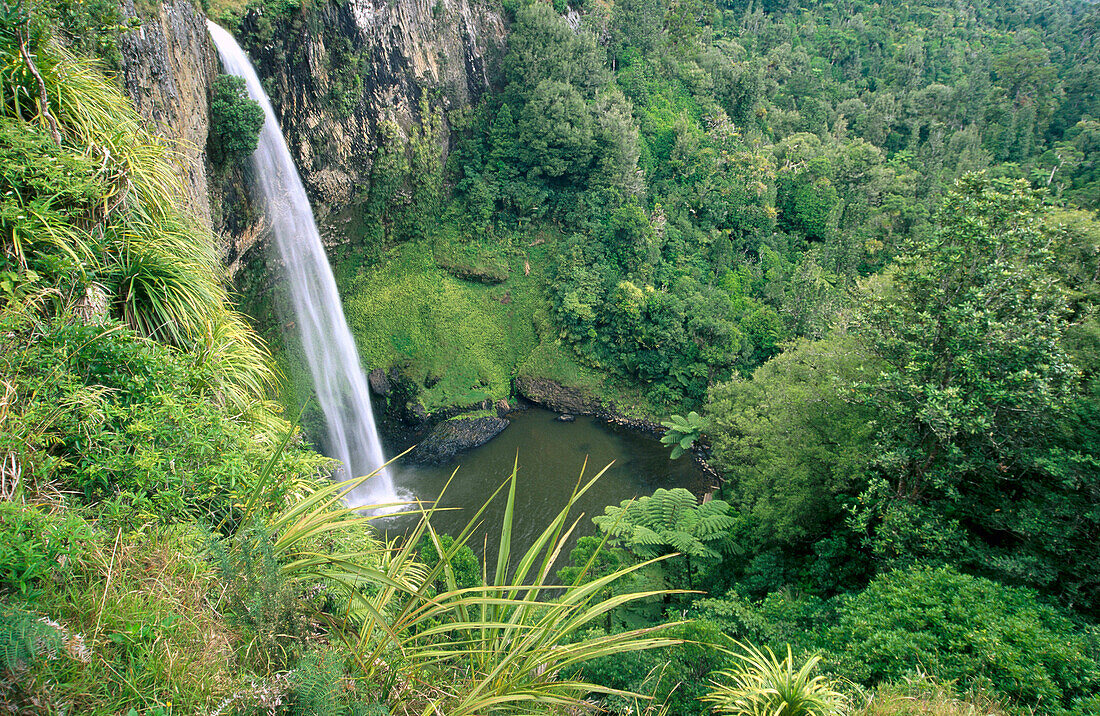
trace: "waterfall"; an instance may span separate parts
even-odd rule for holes
[[[267,220],[286,270],[297,327],[312,375],[315,390],[326,421],[329,454],[341,461],[349,476],[362,476],[379,468],[385,461],[371,409],[367,382],[360,365],[358,353],[342,310],[341,302],[305,190],[284,140],[273,109],[247,56],[227,31],[208,20],[208,27],[226,72],[244,78],[249,96],[263,107],[265,120],[256,150],[252,157],[256,187],[263,197]],[[357,507],[397,501],[391,477],[385,469],[365,482],[348,500]]]

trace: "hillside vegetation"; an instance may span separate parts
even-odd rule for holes
[[[582,475],[528,553],[511,552],[516,472],[492,496],[507,503],[497,554],[478,559],[467,544],[481,513],[458,535],[437,535],[429,515],[403,539],[384,538],[339,499],[357,484],[328,482],[330,462],[313,451],[273,397],[295,395],[274,365],[297,377],[293,347],[275,358],[229,300],[211,236],[180,208],[172,155],[107,76],[123,28],[115,6],[91,2],[0,3],[0,708],[19,713],[579,714],[1002,715],[1100,713],[1100,323],[1100,226],[1095,222],[1100,104],[1097,9],[1090,4],[810,3],[803,6],[649,0],[594,3],[505,2],[511,35],[495,86],[476,106],[451,111],[452,150],[445,165],[436,150],[441,118],[427,105],[412,131],[388,125],[357,203],[329,217],[349,239],[333,252],[349,318],[370,367],[400,368],[421,405],[432,411],[509,397],[515,376],[551,377],[665,421],[673,454],[705,450],[723,483],[708,501],[676,488],[607,507],[567,556],[572,503],[598,475]],[[254,108],[234,83],[220,80],[212,148],[224,165],[243,162],[256,133]],[[261,0],[212,10],[263,17],[264,43],[308,22],[323,3]],[[271,296],[247,297],[259,314]]]

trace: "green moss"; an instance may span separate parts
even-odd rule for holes
[[[448,421],[457,421],[470,420],[488,417],[497,417],[496,411],[488,409],[464,413],[448,418]]]
[[[408,377],[423,386],[421,399],[429,412],[451,405],[462,405],[508,397],[516,366],[529,354],[537,342],[531,315],[543,299],[534,282],[516,277],[498,285],[488,286],[456,279],[436,265],[429,241],[401,244],[389,251],[380,264],[360,272],[349,284],[341,287],[346,315],[358,343],[364,364],[372,368],[400,367]]]

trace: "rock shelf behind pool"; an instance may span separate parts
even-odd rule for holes
[[[432,464],[446,463],[458,453],[483,445],[503,431],[509,424],[508,420],[499,417],[486,416],[474,418],[456,418],[445,421],[436,426],[408,457],[414,462]]]

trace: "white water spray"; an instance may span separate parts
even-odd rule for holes
[[[297,325],[311,371],[318,400],[326,418],[330,454],[341,461],[350,476],[362,476],[379,468],[385,461],[371,409],[366,379],[361,369],[358,353],[343,313],[333,274],[326,258],[311,207],[269,101],[247,56],[227,31],[208,20],[208,27],[226,72],[244,78],[249,96],[262,106],[266,118],[252,159],[256,184],[264,200],[266,215],[287,273]],[[348,500],[355,506],[397,502],[391,476],[384,470],[364,483]]]

